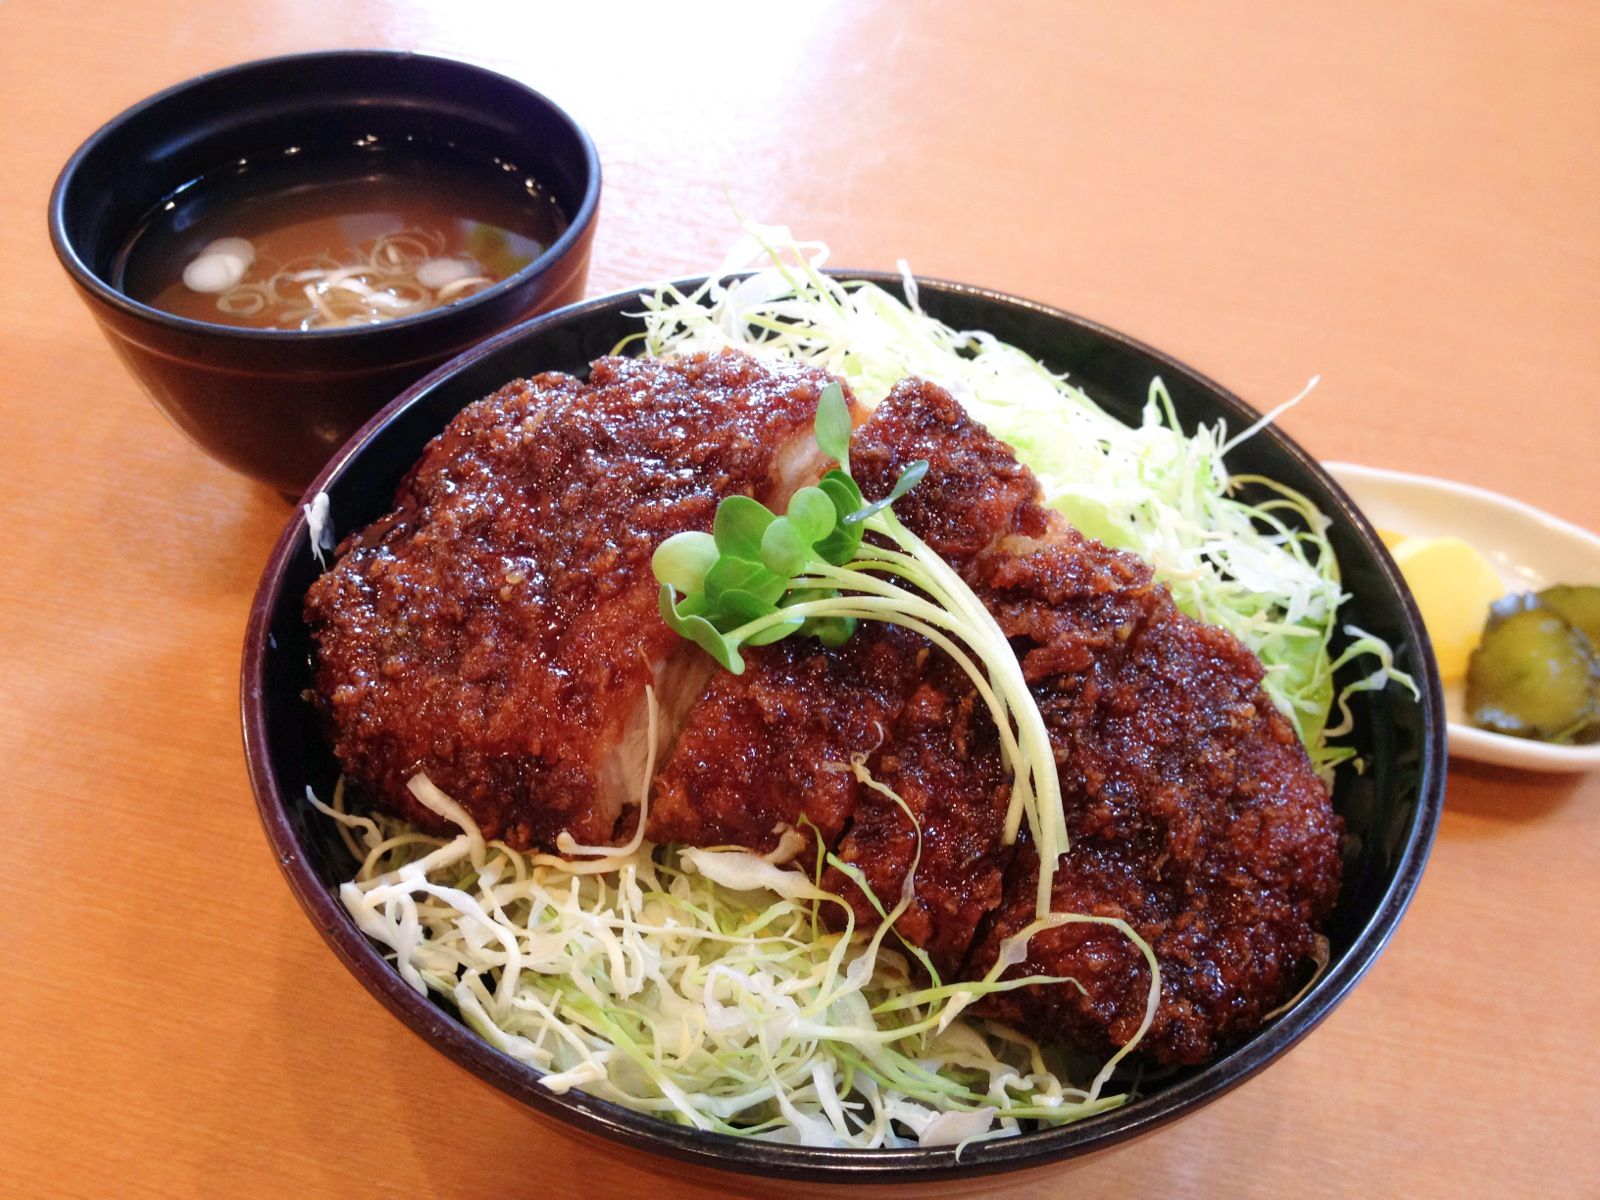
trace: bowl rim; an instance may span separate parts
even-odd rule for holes
[[[98,302],[135,321],[177,333],[266,345],[293,342],[334,346],[353,341],[370,342],[398,330],[400,339],[423,325],[462,317],[553,270],[585,239],[595,221],[601,189],[601,160],[592,138],[567,110],[542,92],[509,75],[463,59],[404,50],[359,48],[322,50],[272,56],[216,68],[168,86],[127,107],[102,124],[81,143],[59,171],[48,199],[47,215],[50,240],[56,256],[75,283]],[[543,107],[571,133],[579,148],[587,177],[583,197],[560,236],[528,265],[483,291],[435,309],[370,325],[311,330],[259,329],[185,317],[134,299],[99,276],[84,260],[68,231],[67,192],[83,163],[108,138],[149,111],[193,89],[231,77],[293,65],[340,59],[358,60],[396,65],[415,63],[452,68],[518,90]]]
[[[1434,839],[1443,803],[1446,748],[1442,691],[1419,612],[1392,560],[1350,496],[1293,440],[1274,424],[1265,433],[1326,487],[1338,507],[1327,515],[1350,522],[1400,605],[1403,625],[1418,648],[1421,730],[1416,809],[1387,887],[1346,952],[1285,1017],[1160,1093],[1158,1106],[1136,1102],[1065,1126],[973,1144],[959,1153],[952,1147],[857,1150],[783,1145],[687,1129],[574,1090],[559,1096],[542,1089],[532,1068],[502,1053],[408,985],[352,921],[303,856],[268,757],[263,675],[271,617],[282,597],[285,571],[308,537],[305,503],[297,506],[269,556],[248,620],[242,664],[241,723],[247,765],[265,833],[292,890],[330,947],[368,990],[416,1033],[474,1075],[570,1130],[632,1150],[719,1172],[815,1183],[927,1184],[1040,1167],[1124,1143],[1187,1115],[1252,1077],[1310,1033],[1342,1001],[1388,943],[1416,890]],[[579,322],[654,289],[650,285],[624,289],[539,316],[488,339],[418,381],[371,418],[326,465],[301,499],[307,502],[348,469],[380,430],[446,379],[511,342],[558,323]],[[921,293],[954,294],[1052,319],[1149,357],[1169,377],[1180,376],[1243,419],[1258,414],[1231,392],[1171,356],[1119,331],[1054,307],[975,285],[916,276]],[[899,286],[906,278],[898,272],[830,268],[824,273],[838,279]],[[686,294],[708,278],[698,275],[671,283]]]

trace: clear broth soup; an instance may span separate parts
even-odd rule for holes
[[[337,147],[289,147],[199,178],[168,197],[144,221],[120,254],[113,282],[129,297],[185,318],[257,329],[308,330],[357,326],[417,315],[476,295],[535,261],[565,231],[567,218],[539,182],[508,161],[408,140],[392,145],[371,137]]]

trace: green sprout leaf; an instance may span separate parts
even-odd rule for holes
[[[708,652],[719,664],[734,674],[743,674],[744,662],[738,651],[709,620],[702,616],[684,615],[675,601],[671,584],[663,584],[660,596],[660,611],[665,623],[681,636],[695,643]]]
[[[830,648],[836,648],[848,640],[857,627],[857,619],[853,617],[825,616],[808,617],[798,631],[801,636],[814,637]],[[812,601],[838,598],[840,594],[837,589],[798,589],[790,593],[788,599],[791,604],[802,604]]]
[[[670,537],[658,547],[652,559],[653,573],[659,581],[669,584],[678,591],[687,594],[701,591],[707,573],[718,559],[719,553],[713,535],[702,531],[687,531]]]
[[[920,482],[926,474],[928,467],[927,460],[916,460],[898,478],[894,487],[888,495],[881,500],[862,506],[844,518],[847,524],[860,524],[890,506]]]
[[[777,517],[758,501],[746,496],[736,495],[725,498],[719,505],[714,518],[713,533],[716,546],[723,554],[752,561],[759,561],[761,540],[766,528]]]
[[[813,545],[827,535],[834,527],[838,519],[836,506],[825,491],[818,487],[810,486],[799,489],[790,500],[786,514],[801,539],[808,545]]]
[[[799,574],[813,553],[812,548],[800,535],[788,517],[776,519],[768,526],[763,536],[761,548],[761,558],[764,565],[777,575],[786,578]]]
[[[709,606],[714,609],[721,606],[726,595],[733,592],[744,592],[774,606],[782,597],[788,586],[786,577],[778,575],[759,562],[753,562],[740,558],[723,557],[706,573],[703,593]]]
[[[719,503],[710,530],[679,533],[663,542],[652,558],[653,573],[661,584],[660,605],[663,620],[677,633],[705,649],[720,665],[737,674],[745,669],[739,647],[766,645],[798,633],[836,648],[855,631],[858,617],[827,609],[842,598],[865,595],[892,621],[896,600],[884,601],[880,583],[868,579],[869,564],[856,561],[872,517],[886,510],[925,476],[928,464],[916,462],[899,478],[890,496],[869,506],[847,468],[852,421],[841,387],[832,383],[821,394],[814,428],[819,449],[841,465],[826,472],[818,484],[797,489],[781,518],[751,496],[733,495]],[[880,535],[898,539],[910,536],[887,524],[870,526]],[[819,576],[840,586],[820,585]]]
[[[842,388],[838,383],[829,383],[820,394],[815,423],[815,440],[823,454],[837,461],[846,473],[849,469],[848,454],[853,424]]]
[[[835,513],[835,525],[831,532],[814,544],[820,557],[830,565],[841,566],[851,561],[856,555],[862,541],[864,526],[859,523],[849,523],[847,518],[863,506],[864,501],[859,488],[849,476],[838,470],[829,470],[817,487],[831,500]]]
[[[843,645],[854,633],[857,627],[857,617],[823,617],[810,620],[810,635],[815,637],[829,648],[837,648]]]
[[[770,616],[778,612],[777,604],[748,591],[735,589],[723,593],[718,599],[718,613],[726,620],[742,625]]]

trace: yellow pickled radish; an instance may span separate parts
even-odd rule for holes
[[[1469,657],[1481,638],[1491,605],[1507,591],[1492,565],[1473,547],[1457,537],[1411,537],[1402,539],[1391,551],[1417,602],[1432,644],[1442,680],[1447,685],[1465,678]]]

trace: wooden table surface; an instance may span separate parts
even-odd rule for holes
[[[982,283],[1081,312],[1171,351],[1265,408],[1321,373],[1321,389],[1283,422],[1314,454],[1465,479],[1600,527],[1600,7],[1573,3],[995,3],[598,4],[263,0],[237,7],[190,0],[8,0],[0,20],[0,477],[7,521],[0,587],[0,837],[10,878],[0,954],[12,977],[0,1031],[0,1193],[19,1196],[580,1196],[704,1192],[568,1140],[434,1053],[379,1007],[339,965],[294,904],[259,831],[238,737],[237,674],[244,620],[266,552],[289,513],[283,499],[214,465],[165,424],[112,356],[49,251],[44,204],[55,173],[80,140],[124,106],[198,71],[275,53],[343,46],[403,47],[463,57],[523,78],[563,102],[595,135],[607,172],[591,291],[712,268],[734,235],[724,187],[744,212],[831,242],[836,264],[883,268],[904,256],[920,273]],[[1027,1181],[1016,1195],[1600,1195],[1600,777],[1538,777],[1452,763],[1446,812],[1424,883],[1392,946],[1332,1019],[1266,1074],[1180,1125],[1065,1174]]]

